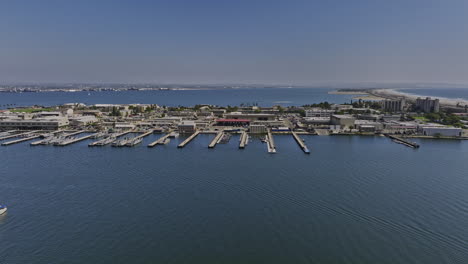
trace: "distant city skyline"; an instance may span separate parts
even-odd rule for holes
[[[468,2],[461,0],[440,1],[436,0],[392,1],[375,0],[339,1],[269,1],[263,0],[241,1],[206,0],[196,1],[181,0],[167,1],[112,1],[108,0],[98,1],[43,1],[19,0],[15,1],[0,1],[0,31],[3,37],[0,43],[0,83],[140,83],[221,84],[246,84],[251,83],[296,85],[354,83],[437,83],[456,84],[468,83],[468,34],[467,23]]]

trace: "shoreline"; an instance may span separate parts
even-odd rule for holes
[[[376,97],[380,97],[384,99],[399,99],[403,98],[411,102],[415,102],[417,98],[423,98],[430,97],[434,99],[439,99],[441,106],[458,107],[463,107],[468,104],[468,100],[459,98],[449,98],[433,96],[421,95],[412,94],[403,92],[396,89],[373,89],[368,91],[369,94]]]

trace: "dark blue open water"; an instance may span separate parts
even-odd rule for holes
[[[468,141],[418,140],[422,147],[416,151],[381,137],[304,136],[312,154],[305,155],[290,136],[275,136],[278,154],[267,154],[265,145],[256,139],[243,150],[237,149],[238,139],[233,137],[228,145],[219,145],[214,149],[206,148],[213,135],[201,135],[182,150],[175,147],[183,138],[172,140],[169,145],[150,149],[145,145],[160,136],[152,135],[144,139],[143,144],[133,148],[87,148],[88,141],[65,147],[42,146],[30,147],[28,142],[0,148],[0,200],[9,206],[8,214],[0,218],[0,264],[31,263],[292,263],[468,263]]]
[[[333,91],[335,89],[320,88],[246,88],[244,89],[226,89],[204,90],[181,90],[159,91],[131,91],[113,92],[109,91],[101,92],[57,92],[35,93],[0,93],[0,108],[6,108],[6,104],[15,104],[19,106],[40,105],[49,106],[68,103],[103,104],[125,104],[134,103],[155,104],[171,106],[192,106],[198,104],[210,104],[226,106],[229,105],[251,104],[255,103],[261,106],[283,105],[286,106],[293,105],[298,106],[326,101],[330,102],[341,103],[348,102],[352,99],[353,95],[340,95],[328,94],[329,91]]]

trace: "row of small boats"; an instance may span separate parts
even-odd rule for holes
[[[113,147],[129,147],[137,145],[141,143],[143,139],[140,137],[129,138],[125,137],[125,138],[114,141],[112,144]]]

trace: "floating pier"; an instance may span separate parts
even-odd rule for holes
[[[135,132],[135,131],[130,130],[128,131],[127,131],[115,134],[115,137],[118,137],[123,136],[127,134]]]
[[[0,145],[5,146],[6,146],[14,144],[23,142],[38,138],[42,137],[40,136],[42,135],[34,135],[34,136],[23,138],[11,141],[5,142]]]
[[[293,131],[292,130],[292,134],[297,143],[304,152],[304,153],[309,154],[310,154],[310,151],[309,150],[302,139]]]
[[[408,141],[402,138],[390,135],[385,135],[388,137],[394,141],[394,142],[410,147],[414,148],[418,148],[420,147],[417,143]]]
[[[104,146],[109,144],[115,141],[116,139],[117,138],[113,135],[109,135],[109,136],[97,141],[91,142],[93,143],[88,144],[89,147],[98,146]]]
[[[146,132],[145,132],[142,134],[134,138],[137,139],[141,139],[149,135],[154,133],[154,130],[150,130]]]
[[[220,131],[222,132],[218,132],[211,142],[208,146],[208,148],[214,148],[219,141],[220,141],[224,134],[224,132]]]
[[[248,143],[249,137],[247,132],[243,131],[240,138],[240,142],[239,147],[240,149],[244,149],[245,147]]]
[[[268,130],[267,137],[267,143],[266,141],[267,145],[268,153],[274,154],[275,152],[276,154],[276,149],[275,145],[271,131],[272,130]]]
[[[59,146],[65,146],[75,143],[91,138],[95,136],[97,134],[93,134],[89,135],[78,138],[71,139],[63,141],[57,144]]]
[[[69,133],[63,136],[71,137],[69,136],[74,136],[79,134],[87,132],[86,130],[79,130],[81,131],[77,131]],[[95,135],[94,133],[93,136]]]
[[[50,138],[48,138],[58,133],[64,132],[60,130],[59,130],[57,131],[56,131],[46,134],[41,135],[40,137],[44,138],[41,140],[35,141],[29,144],[32,146],[41,145],[47,143]]]
[[[200,132],[201,131],[197,131],[190,136],[177,146],[178,148],[182,148],[194,139]]]
[[[155,147],[157,145],[163,145],[166,139],[168,139],[171,135],[171,133],[167,134],[163,136],[157,140],[149,144],[148,143],[148,147]]]
[[[37,130],[36,131],[32,131],[23,133],[10,135],[6,136],[0,138],[0,140],[2,140],[18,137],[27,137],[27,136],[40,131]]]

